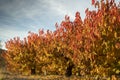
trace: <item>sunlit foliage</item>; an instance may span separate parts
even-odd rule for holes
[[[115,74],[120,74],[120,5],[116,4],[114,0],[102,0],[100,1],[92,0],[92,5],[98,10],[93,10],[91,11],[88,9],[85,10],[86,15],[84,20],[82,22],[79,12],[76,12],[74,21],[71,21],[69,16],[65,15],[65,20],[63,20],[59,26],[57,23],[55,24],[56,28],[56,30],[52,32],[53,31],[47,30],[45,33],[43,29],[42,29],[37,33],[29,32],[29,35],[22,40],[18,37],[17,37],[6,42],[7,53],[3,54],[5,59],[6,59],[7,65],[8,70],[12,72],[18,72],[24,74],[45,74],[43,75],[50,74],[64,74],[66,73],[66,69],[71,65],[73,65],[72,70],[72,74],[77,75],[96,75],[107,76]]]

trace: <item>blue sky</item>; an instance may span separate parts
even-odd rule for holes
[[[38,32],[39,29],[43,28],[45,30],[49,29],[51,30],[55,30],[55,26],[54,26],[56,22],[61,23],[62,20],[64,20],[64,16],[67,14],[69,17],[70,15],[71,20],[74,20],[75,12],[79,11],[81,14],[82,19],[84,19],[85,15],[85,10],[86,8],[93,9],[93,6],[91,6],[91,0],[0,0],[0,41],[1,39],[3,46],[4,44],[4,42],[14,37],[19,36],[21,38],[26,37],[28,33],[28,31],[37,32]],[[3,47],[4,49],[4,46]]]

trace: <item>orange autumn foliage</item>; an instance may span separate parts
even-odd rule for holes
[[[6,43],[7,53],[3,54],[5,59],[7,63],[8,69],[9,70],[13,72],[19,72],[25,74],[30,74],[30,69],[34,69],[36,74],[44,74],[45,70],[48,71],[45,73],[50,74],[65,74],[66,70],[69,65],[73,64],[74,66],[72,70],[72,74],[79,75],[77,74],[86,75],[95,75],[106,76],[116,74],[120,74],[120,22],[120,7],[116,4],[114,0],[102,0],[100,1],[92,0],[92,5],[94,5],[97,9],[98,10],[93,10],[91,11],[88,9],[85,10],[86,15],[84,20],[82,21],[81,17],[79,12],[76,12],[75,19],[74,21],[71,21],[69,16],[65,16],[65,20],[60,23],[62,24],[58,25],[57,22],[55,25],[57,30],[53,31],[53,32],[49,30],[48,29],[46,33],[42,28],[38,33],[29,32],[29,34],[24,40],[20,40],[18,37],[10,40]]]

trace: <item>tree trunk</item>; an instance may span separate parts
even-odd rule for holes
[[[70,63],[66,70],[66,75],[65,73],[66,77],[70,77],[72,74],[72,68],[74,67],[73,63],[71,66]]]
[[[35,75],[36,73],[36,67],[35,66],[31,68],[31,75]]]

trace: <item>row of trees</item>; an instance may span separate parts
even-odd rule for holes
[[[18,72],[24,74],[64,74],[71,75],[71,73],[77,75],[88,75],[86,74],[95,75],[100,75],[105,76],[115,74],[119,74],[120,72],[120,9],[119,5],[116,4],[114,0],[105,0],[98,1],[92,0],[92,5],[93,5],[98,9],[96,10],[91,11],[87,8],[85,12],[86,14],[84,21],[81,20],[80,13],[78,12],[76,13],[74,21],[70,21],[70,20],[69,16],[65,16],[65,20],[61,22],[60,26],[56,22],[56,30],[53,32],[49,30],[48,29],[46,33],[42,28],[38,33],[29,32],[29,35],[22,40],[18,37],[17,37],[6,42],[6,46],[7,50],[3,55],[3,56],[6,60],[7,64],[7,69],[12,72]]]

